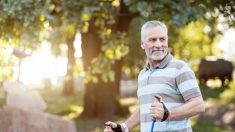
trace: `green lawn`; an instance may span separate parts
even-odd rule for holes
[[[46,102],[48,106],[47,107],[46,112],[53,114],[60,115],[58,116],[62,116],[65,118],[72,119],[76,117],[82,112],[83,108],[82,109],[83,103],[83,92],[76,92],[75,95],[71,96],[62,96],[61,93],[62,93],[61,89],[57,89],[53,90],[48,90],[50,91],[43,90],[39,90],[40,93],[43,97]]]
[[[82,103],[83,98],[83,94],[82,92],[78,92],[75,96],[68,97],[64,97],[60,95],[60,91],[52,91],[50,92],[42,91],[40,92],[47,102],[48,103],[48,107],[47,112],[60,115],[61,116],[66,117],[70,117],[70,119],[74,119],[75,123],[76,121],[77,128],[79,131],[102,132],[103,130],[105,121],[107,121],[110,119],[88,119],[90,120],[85,119],[75,118],[81,113],[82,109],[83,101]],[[230,131],[225,128],[223,128],[208,122],[206,122],[202,120],[198,120],[194,117],[191,121],[191,122],[194,132],[228,132]],[[216,98],[217,95],[220,95],[217,92],[221,93],[221,91],[217,89],[208,92],[208,98]],[[137,99],[133,98],[126,98],[121,100],[121,102],[129,104],[137,103]],[[114,117],[114,121],[121,122],[125,120],[125,118],[119,117]],[[139,132],[139,127],[135,129],[134,128],[133,132]],[[132,107],[128,109],[133,112],[134,107],[133,105]],[[69,116],[69,115],[73,115],[74,116]],[[79,109],[80,107],[80,110],[76,110]]]
[[[0,98],[0,108],[4,106],[3,105],[5,104],[5,98]]]
[[[6,97],[5,99],[6,94],[3,88],[1,86],[0,89],[0,108],[5,104],[6,100]]]
[[[191,121],[191,124],[194,132],[230,132],[228,129],[220,127],[208,122],[201,120],[193,119],[189,120]]]
[[[61,93],[61,89],[47,90],[49,89],[43,89],[38,91],[40,92],[40,93],[47,103],[48,105],[46,112],[60,116],[67,119],[71,119],[74,120],[77,126],[78,131],[91,132],[102,132],[103,130],[105,121],[107,121],[110,119],[91,119],[87,120],[78,118],[81,113],[83,109],[83,97],[84,93],[82,92],[78,92],[73,96],[62,96]],[[194,132],[228,132],[230,131],[226,129],[205,121],[194,118],[191,122]],[[231,89],[226,88],[210,88],[206,86],[201,86],[201,90],[204,98],[208,100],[209,99],[220,100],[219,97],[221,98],[224,96],[223,93]],[[137,104],[137,99],[135,98],[126,98],[121,100],[122,101],[120,102],[133,104],[133,102]],[[121,122],[126,119],[125,118],[117,117],[113,117],[114,121]],[[5,102],[5,98],[0,98],[0,106],[3,106]],[[136,106],[128,107],[131,112],[135,109],[134,107]],[[231,103],[232,99],[232,102],[234,97],[232,97],[228,98],[230,101],[224,101]],[[133,132],[137,132],[139,131],[139,127],[135,129],[134,128]],[[231,87],[235,86],[234,83],[229,87]]]

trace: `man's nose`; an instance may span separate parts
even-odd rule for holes
[[[159,47],[163,46],[162,45],[162,42],[161,44],[160,40],[156,40],[154,44],[154,46]]]

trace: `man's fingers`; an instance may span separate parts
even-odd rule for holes
[[[113,122],[109,121],[105,123],[105,125],[110,126],[114,123]]]
[[[151,116],[153,120],[160,119],[158,120],[162,119],[163,115],[161,112],[153,112],[155,113],[151,113]]]
[[[162,107],[162,103],[157,102],[153,102],[151,105],[151,108],[158,107],[162,108],[160,107]]]
[[[151,108],[154,107],[156,107],[156,105],[157,104],[153,103],[151,104]]]
[[[113,132],[111,127],[109,126],[105,126],[104,132]]]
[[[109,121],[104,124],[107,126],[109,126],[111,122]]]
[[[158,95],[155,96],[155,101],[158,102],[162,102],[162,97]]]
[[[151,104],[151,107],[155,107],[163,104],[160,103],[155,101]]]
[[[117,126],[117,124],[113,122],[109,121],[104,124],[107,126],[111,126],[109,127],[116,128]]]

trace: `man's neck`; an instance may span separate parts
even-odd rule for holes
[[[148,60],[150,70],[151,69],[152,69],[156,67],[160,64],[162,60]]]

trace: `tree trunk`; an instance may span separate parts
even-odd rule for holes
[[[128,7],[124,4],[123,0],[121,0],[119,14],[118,13],[118,18],[116,27],[116,31],[123,32],[128,32],[129,26],[134,17],[135,17],[139,14],[134,14],[130,12],[129,11]],[[114,65],[113,69],[115,72],[115,87],[118,95],[120,96],[120,84],[122,72],[123,60],[123,58],[119,59],[121,60],[116,61],[116,63]]]
[[[73,70],[75,62],[75,58],[74,55],[75,51],[73,43],[74,43],[75,35],[73,37],[67,38],[67,42],[66,43],[68,48],[67,55],[68,59],[67,68],[67,72],[65,80],[63,92],[62,94],[67,96],[72,95],[74,94],[74,90],[73,75],[73,71],[75,70]]]
[[[117,115],[118,113],[122,113],[122,116],[125,112],[126,113],[124,109],[123,110],[119,102],[119,98],[117,95],[117,91],[115,90],[115,86],[116,82],[111,82],[105,83],[101,81],[97,82],[99,83],[95,83],[89,82],[86,86],[84,98],[84,110],[82,114],[82,117],[86,117],[90,118],[95,117],[105,117],[113,115]],[[98,56],[101,51],[101,40],[98,33],[98,28],[94,26],[92,22],[91,22],[88,33],[82,34],[82,44],[83,58],[84,66],[85,68],[89,66],[92,59]]]
[[[81,116],[84,117],[90,118],[99,117],[110,117],[116,115],[120,116],[124,116],[128,114],[128,109],[121,106],[119,101],[120,99],[119,89],[121,77],[121,71],[123,63],[123,59],[116,61],[116,62],[112,67],[115,72],[115,81],[113,82],[103,83],[105,82],[100,81],[97,83],[87,83],[84,98],[84,111],[83,111]],[[85,68],[89,66],[91,61],[94,57],[98,56],[101,51],[101,41],[99,37],[98,30],[98,28],[94,26],[95,25],[91,23],[89,26],[89,32],[85,34],[82,34],[82,46],[83,58],[84,66]],[[118,21],[116,25],[114,25],[114,29],[111,29],[115,32],[116,31],[127,31],[132,18],[126,7],[124,9],[123,6],[125,6],[122,1],[120,9],[120,14],[118,17]]]

